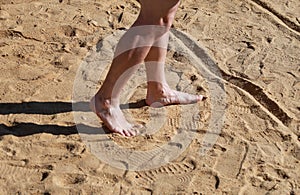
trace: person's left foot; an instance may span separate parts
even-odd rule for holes
[[[152,82],[148,82],[148,87],[146,101],[147,105],[154,107],[158,107],[175,104],[192,104],[206,99],[208,98],[202,95],[194,95],[170,89],[167,85],[164,85]]]

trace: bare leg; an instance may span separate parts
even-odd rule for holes
[[[172,104],[188,104],[195,103],[202,100],[206,100],[206,97],[199,95],[193,95],[186,93],[173,90],[169,87],[165,78],[164,69],[166,50],[161,48],[152,47],[145,60],[145,64],[147,72],[147,90],[146,103],[150,106],[155,107],[159,107]]]
[[[102,86],[91,101],[91,108],[111,131],[118,133],[124,136],[130,136],[135,135],[137,130],[138,126],[130,124],[125,118],[119,106],[119,99],[120,93],[123,87],[137,68],[138,64],[142,63],[143,59],[149,51],[150,47],[142,47],[127,51],[115,57],[112,62],[111,67]],[[123,36],[126,37],[126,34]]]
[[[133,26],[121,39],[117,47],[114,60],[103,84],[92,100],[90,105],[92,109],[110,130],[125,136],[131,136],[136,134],[136,126],[128,123],[119,107],[119,98],[121,90],[130,77],[135,71],[137,69],[137,65],[141,63],[146,59],[147,62],[152,61],[156,61],[163,62],[156,66],[148,66],[147,71],[147,76],[148,78],[154,75],[161,77],[153,79],[155,82],[148,81],[147,103],[150,105],[155,101],[159,101],[164,105],[174,103],[190,103],[200,100],[200,98],[192,95],[185,94],[171,90],[166,83],[164,77],[164,63],[166,55],[167,40],[165,34],[168,32],[179,4],[179,0],[166,0],[162,1],[158,0],[140,0],[141,6],[141,11],[136,21]],[[141,27],[140,29],[134,27]]]
[[[175,14],[178,7],[179,3],[178,3],[171,8],[163,20],[167,29],[166,35],[157,39],[154,46],[152,46],[145,60],[145,64],[147,72],[147,92],[146,103],[150,106],[156,107],[163,106],[171,104],[186,104],[195,103],[202,100],[207,99],[201,95],[193,95],[181,92],[176,91],[171,89],[167,83],[165,77],[164,68],[167,51],[168,39],[169,28],[170,28],[174,19]],[[158,45],[161,47],[156,47]],[[153,1],[150,2],[153,3]]]
[[[136,134],[137,126],[130,124],[125,118],[119,106],[119,97],[123,87],[137,68],[137,65],[143,62],[155,40],[166,32],[165,27],[157,27],[158,23],[154,23],[154,21],[160,21],[160,10],[150,12],[150,7],[144,8],[144,4],[141,2],[141,11],[133,27],[126,32],[119,42],[116,49],[115,56],[113,60],[109,71],[103,84],[91,101],[90,106],[91,108],[111,131],[126,136],[131,136]]]

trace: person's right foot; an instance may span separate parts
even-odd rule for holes
[[[102,120],[104,124],[110,131],[121,134],[121,135],[129,137],[130,136],[136,136],[138,129],[142,127],[139,125],[135,125],[131,124],[127,121],[118,104],[112,104],[111,100],[107,99],[105,99],[96,95],[91,99],[90,103],[90,107],[94,113],[96,113],[98,117]]]

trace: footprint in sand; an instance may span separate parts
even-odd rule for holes
[[[197,163],[193,160],[190,159],[180,163],[171,163],[167,165],[163,166],[159,168],[146,171],[143,171],[137,172],[136,179],[137,184],[140,185],[150,185],[156,183],[160,183],[157,181],[163,181],[167,181],[163,179],[167,176],[169,177],[173,177],[174,182],[188,184],[191,180],[193,176],[193,172],[196,168],[197,167]]]
[[[7,179],[9,183],[22,182],[39,182],[41,181],[43,177],[40,171],[36,169],[31,169],[17,166],[0,163],[0,169],[1,177]]]

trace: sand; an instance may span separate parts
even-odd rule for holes
[[[128,139],[114,134],[99,134],[102,124],[87,107],[87,101],[102,83],[109,66],[109,62],[112,52],[102,53],[103,49],[113,47],[108,37],[124,33],[138,15],[139,4],[132,0],[107,2],[63,0],[59,1],[11,0],[1,0],[0,9],[0,157],[0,194],[185,194],[300,194],[300,127],[299,123],[300,109],[300,14],[300,2],[296,0],[286,1],[265,0],[201,1],[186,0],[181,3],[174,22],[173,42],[170,46],[166,68],[167,80],[173,88],[191,93],[209,95],[208,101],[191,106],[170,106],[164,109],[151,109],[142,103],[146,93],[145,72],[142,66],[127,85],[122,97],[124,112],[135,121],[147,125],[148,131],[140,136]],[[214,90],[219,87],[224,88],[224,102],[217,98]],[[217,67],[217,72],[204,70],[209,60]],[[208,60],[199,63],[203,69],[197,69],[197,55]],[[103,66],[96,66],[100,57],[108,57]],[[142,151],[146,164],[139,164],[141,156],[135,151]],[[209,137],[214,143],[207,147],[204,142]],[[104,152],[112,152],[102,160],[98,157]],[[123,150],[109,150],[110,146],[119,146]],[[186,53],[173,51],[181,47],[186,49]],[[223,118],[213,121],[217,113],[221,113]],[[134,151],[130,157],[123,149]],[[203,54],[194,50],[198,48],[206,50]],[[222,124],[212,129],[210,124]],[[195,47],[187,46],[193,42]],[[112,156],[115,161],[108,162]]]

